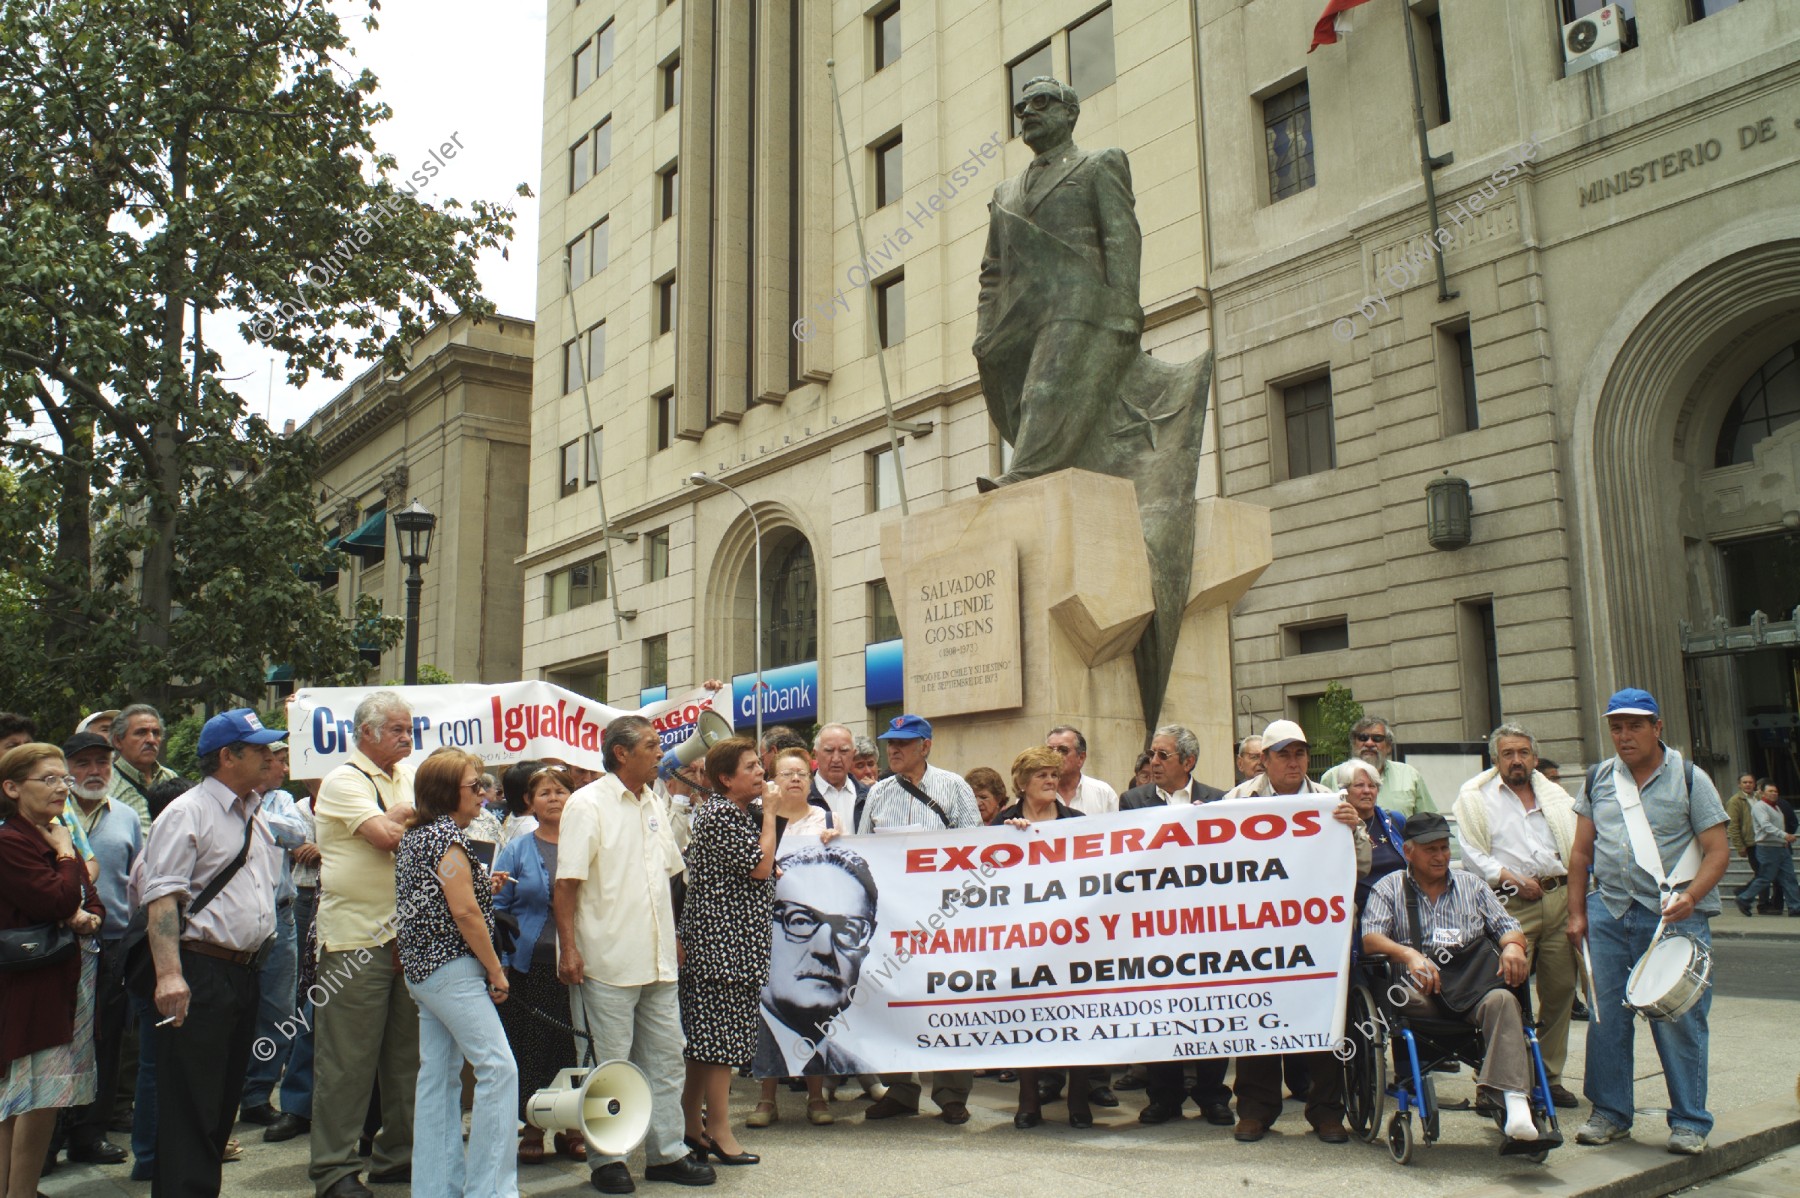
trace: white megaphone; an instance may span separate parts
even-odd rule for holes
[[[734,735],[734,731],[727,719],[711,708],[700,713],[693,733],[665,755],[664,772],[665,777],[677,769],[684,769],[698,760],[714,745]]]
[[[533,1126],[546,1131],[579,1131],[592,1154],[616,1157],[628,1155],[645,1138],[651,1114],[651,1098],[647,1080],[637,1066],[627,1061],[613,1059],[590,1069],[577,1067],[561,1070],[549,1086],[536,1092],[526,1104],[526,1120]]]

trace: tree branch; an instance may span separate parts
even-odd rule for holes
[[[112,429],[148,460],[153,458],[152,449],[137,425],[126,417],[95,387],[72,374],[64,367],[22,350],[7,346],[0,346],[0,355],[48,375],[95,406],[106,417]]]

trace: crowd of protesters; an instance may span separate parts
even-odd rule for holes
[[[784,836],[836,837],[891,829],[1031,825],[1156,807],[1317,794],[1351,832],[1368,948],[1395,955],[1430,996],[1430,962],[1390,936],[1399,874],[1435,896],[1475,889],[1511,981],[1535,969],[1537,1024],[1555,1106],[1580,1105],[1561,1082],[1576,991],[1573,940],[1593,936],[1597,988],[1605,1001],[1642,947],[1639,881],[1607,843],[1628,773],[1644,805],[1680,809],[1707,861],[1670,917],[1703,938],[1725,852],[1724,811],[1703,774],[1671,787],[1682,760],[1662,743],[1654,699],[1620,691],[1606,713],[1617,753],[1572,801],[1524,728],[1503,724],[1489,742],[1495,766],[1467,782],[1454,804],[1463,867],[1444,875],[1450,832],[1419,773],[1396,758],[1392,724],[1371,716],[1352,729],[1352,755],[1315,783],[1306,733],[1286,719],[1239,743],[1228,788],[1198,779],[1199,738],[1179,724],[1157,728],[1122,789],[1087,774],[1083,732],[1059,725],[1000,770],[981,765],[960,776],[931,761],[932,725],[915,714],[894,718],[875,744],[840,723],[823,724],[810,745],[786,727],[718,743],[694,760],[664,752],[649,720],[627,715],[604,729],[601,772],[554,760],[514,762],[493,779],[478,756],[445,748],[414,762],[413,715],[400,691],[373,691],[357,706],[349,760],[289,793],[285,736],[243,708],[211,717],[200,732],[198,779],[180,778],[162,762],[162,717],[142,703],[93,715],[61,747],[40,742],[29,718],[0,714],[0,1046],[0,1198],[29,1195],[58,1160],[130,1167],[160,1197],[218,1194],[239,1121],[261,1126],[269,1143],[307,1135],[317,1198],[362,1198],[371,1183],[410,1182],[417,1195],[516,1195],[518,1169],[556,1155],[584,1162],[601,1193],[636,1189],[624,1157],[592,1151],[579,1133],[540,1130],[525,1119],[529,1097],[587,1054],[636,1063],[650,1086],[644,1179],[708,1186],[720,1167],[755,1165],[730,1116],[732,1077],[750,1068],[765,1020],[806,1018],[769,997],[800,953],[823,988],[858,971],[874,912],[832,914],[823,892],[778,883],[775,856]],[[1140,1123],[1177,1121],[1187,1101],[1242,1142],[1259,1141],[1280,1115],[1285,1083],[1321,1141],[1345,1143],[1343,1074],[1328,1053],[1239,1058],[1229,1088],[1226,1060],[989,1072],[1019,1090],[1014,1125],[1028,1131],[1059,1101],[1079,1129],[1131,1087],[1147,1091]],[[833,1124],[832,1101],[859,1087],[868,1121],[919,1115],[926,1082],[915,1073],[878,1076],[845,1054],[794,1069],[810,1124]],[[1707,1133],[1704,1004],[1669,1045],[1671,1151],[1697,1151]],[[1606,1037],[1626,1070],[1588,1069],[1584,1144],[1616,1140],[1630,1127],[1630,1019]],[[1517,1007],[1484,1003],[1492,1060],[1479,1079],[1507,1111],[1506,1136],[1530,1139],[1531,1119],[1518,1116]],[[929,1093],[944,1123],[966,1123],[974,1072],[935,1072]],[[1775,815],[1752,809],[1733,845],[1784,850],[1794,837]],[[861,912],[857,878],[842,869],[793,871]],[[781,1080],[766,1076],[744,1126],[761,1129],[780,1119]],[[1774,889],[1796,907],[1791,870],[1769,864],[1741,906]],[[843,865],[824,847],[805,863]]]

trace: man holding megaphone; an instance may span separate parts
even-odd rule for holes
[[[601,742],[606,775],[570,796],[563,813],[553,903],[559,946],[558,974],[583,1013],[599,1060],[630,1060],[648,1080],[650,1115],[645,1141],[646,1179],[707,1186],[716,1180],[713,1168],[691,1156],[683,1142],[684,1122],[679,1100],[685,1069],[677,990],[678,967],[675,920],[668,881],[685,869],[668,813],[653,789],[663,754],[653,724],[641,716],[622,716],[607,725]],[[622,1154],[588,1153],[594,1187],[602,1193],[630,1193],[636,1189]]]

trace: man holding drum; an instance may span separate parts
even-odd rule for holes
[[[1612,695],[1605,713],[1616,756],[1590,771],[1587,788],[1575,805],[1577,832],[1569,865],[1568,934],[1579,950],[1584,938],[1590,951],[1596,1002],[1587,1040],[1585,1092],[1594,1110],[1577,1134],[1578,1143],[1597,1145],[1628,1137],[1634,1112],[1633,1069],[1635,1014],[1624,1006],[1633,969],[1667,933],[1691,943],[1670,942],[1672,955],[1686,955],[1702,973],[1709,967],[1710,919],[1721,907],[1715,888],[1729,864],[1727,817],[1713,782],[1660,740],[1663,727],[1655,699],[1643,689],[1627,688]],[[1669,1093],[1669,1152],[1698,1155],[1714,1122],[1706,1108],[1709,990],[1704,989],[1686,1012],[1672,1019],[1651,1009],[1653,1035]],[[1589,903],[1586,877],[1591,862],[1598,901]],[[1678,970],[1677,984],[1692,989],[1691,970]]]

